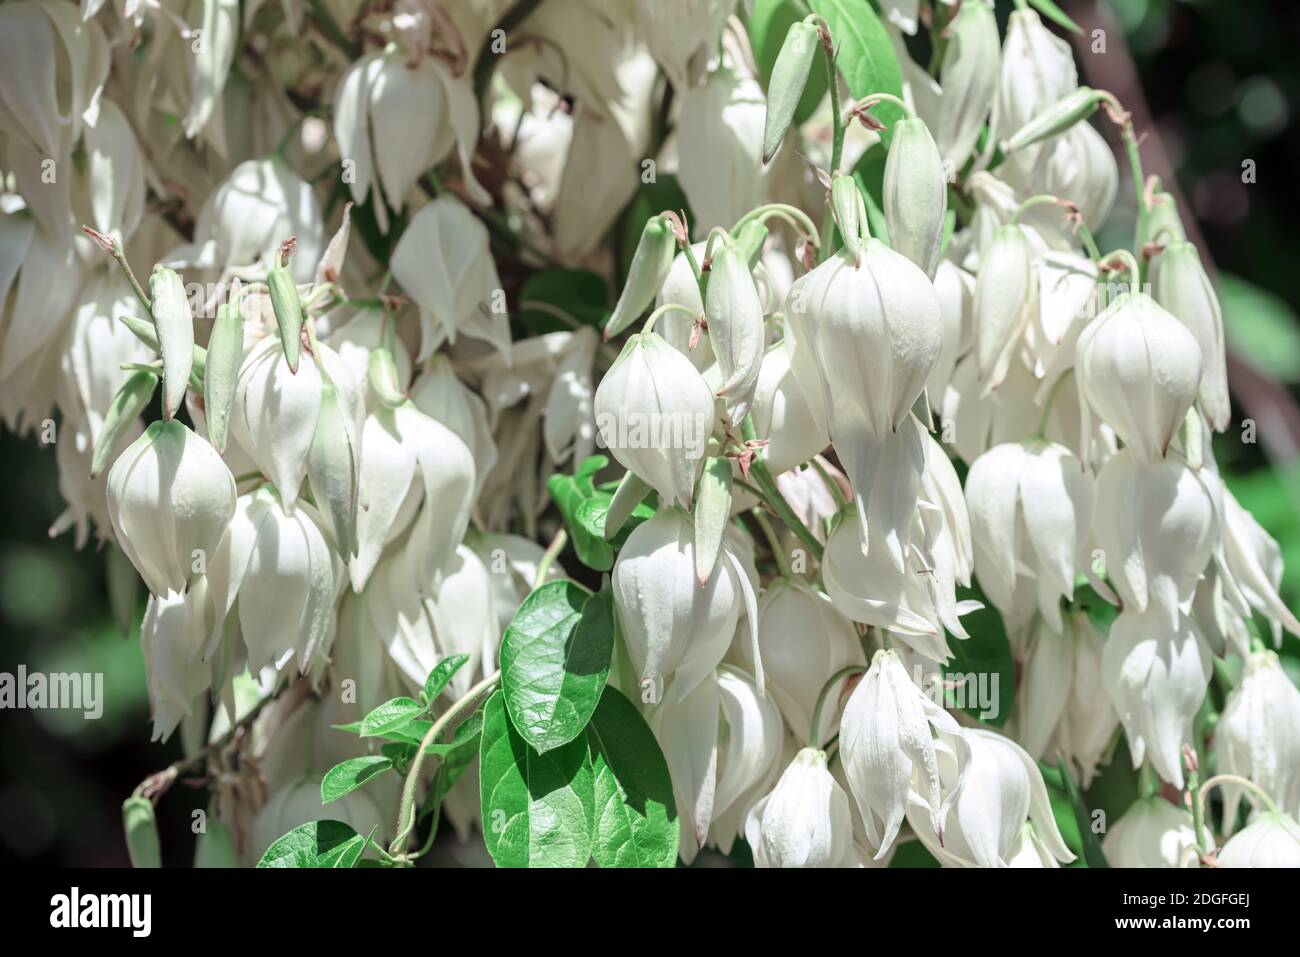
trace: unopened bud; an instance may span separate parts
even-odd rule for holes
[[[1078,122],[1085,120],[1096,111],[1101,102],[1101,93],[1089,87],[1080,87],[1059,100],[1013,134],[1005,144],[1005,151],[1009,153],[1032,145],[1064,132]]]
[[[270,271],[267,281],[270,291],[270,298],[280,334],[285,357],[291,371],[297,373],[300,356],[300,339],[304,318],[299,293],[292,274],[286,265],[278,265]]]
[[[604,338],[607,340],[620,333],[645,312],[661,289],[671,267],[676,250],[676,240],[672,225],[665,216],[661,215],[647,219],[633,257],[625,286],[604,331]]]
[[[90,476],[95,479],[103,470],[111,454],[127,431],[141,413],[152,396],[159,380],[158,375],[147,370],[139,370],[130,376],[115,395],[106,414],[94,447]]]
[[[243,353],[243,329],[244,319],[241,306],[237,296],[233,300],[219,307],[208,345],[208,356],[204,381],[204,406],[209,440],[218,451],[224,452],[226,444],[233,399]]]
[[[812,24],[802,21],[791,25],[773,66],[767,93],[767,106],[763,142],[763,163],[768,163],[776,153],[792,121],[807,82],[819,40],[817,28]]]
[[[158,266],[150,277],[151,310],[163,361],[164,415],[169,420],[181,406],[187,388],[193,364],[194,342],[193,322],[181,277],[173,270]]]
[[[713,573],[721,548],[731,509],[732,493],[732,466],[727,458],[720,456],[707,458],[700,479],[694,510],[695,552],[695,570],[697,579],[701,585],[707,583]]]

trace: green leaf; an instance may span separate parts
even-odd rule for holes
[[[478,737],[482,729],[482,711],[476,711],[458,726],[452,740],[448,742],[435,742],[425,747],[425,753],[444,757],[449,754],[465,747],[472,742],[476,749]]]
[[[804,17],[808,11],[805,4],[796,0],[756,0],[747,26],[755,59],[765,90],[770,79],[772,69],[790,26]],[[794,124],[801,124],[809,118],[826,95],[828,87],[823,55],[819,52],[809,74],[807,83],[794,115]]]
[[[519,296],[519,321],[530,333],[535,335],[558,331],[574,330],[574,321],[567,321],[563,316],[568,315],[579,324],[599,329],[607,319],[611,311],[608,305],[609,295],[606,282],[598,273],[580,269],[552,268],[536,272],[524,283]]]
[[[1229,348],[1262,372],[1287,384],[1300,383],[1300,320],[1285,301],[1269,292],[1239,277],[1225,273],[1219,273],[1217,287],[1222,309],[1225,339]]]
[[[602,455],[589,457],[578,468],[574,475],[559,473],[552,475],[547,482],[548,490],[564,518],[569,535],[580,560],[585,564],[598,571],[607,571],[613,568],[614,554],[613,546],[603,540],[603,520],[598,533],[593,534],[588,521],[579,520],[578,513],[584,502],[596,495],[593,479],[596,472],[608,465],[608,458]]]
[[[356,868],[361,861],[362,856],[376,833],[379,825],[374,825],[365,837],[358,835],[356,839],[347,842],[340,851],[334,861],[333,868],[338,869],[349,869]]]
[[[888,868],[913,868],[922,869],[939,868],[942,866],[918,838],[904,842],[896,842],[894,851],[889,860]]]
[[[637,709],[616,688],[608,686],[586,730],[595,782],[595,825],[593,837],[593,856],[600,867],[673,867],[677,861],[679,838],[676,804],[666,761],[654,736]]]
[[[836,51],[836,64],[853,98],[861,98],[872,93],[890,93],[902,99],[902,73],[889,37],[875,10],[867,0],[811,0],[812,9],[827,19]],[[887,128],[880,133],[882,141],[888,144],[893,124],[903,116],[898,108],[889,104],[880,104],[871,111]]]
[[[945,676],[957,680],[965,679],[962,685],[945,691],[949,707],[958,707],[972,717],[994,727],[1002,727],[1010,715],[1015,695],[1015,666],[1003,619],[980,589],[976,581],[971,589],[958,588],[957,601],[972,599],[982,602],[986,607],[962,616],[962,622],[971,638],[963,640],[949,635],[949,647],[954,657],[944,668]]]
[[[258,863],[257,867],[294,868],[332,868],[358,844],[364,849],[365,839],[346,823],[332,820],[320,820],[300,825],[272,843]]]
[[[486,847],[497,865],[503,867],[585,867],[591,855],[591,837],[594,821],[594,781],[586,741],[580,739],[542,755],[532,750],[510,724],[502,691],[495,692],[485,705],[480,753],[480,797]]]
[[[321,782],[321,804],[331,803],[365,784],[369,780],[392,767],[394,762],[385,756],[364,756],[346,760],[327,771]]]
[[[1030,5],[1045,17],[1062,27],[1078,34],[1083,35],[1083,29],[1071,18],[1061,10],[1053,0],[1029,0]]]
[[[469,655],[463,654],[456,654],[442,660],[432,669],[426,680],[423,691],[423,699],[426,705],[436,700],[456,673],[469,659]]]
[[[421,806],[420,815],[421,820],[438,807],[464,772],[479,755],[483,718],[483,710],[475,712],[458,727],[452,742],[431,745],[426,751],[440,756],[438,770]]]
[[[597,705],[608,677],[614,637],[612,590],[606,589],[595,596],[573,581],[560,580],[542,584],[523,601],[506,631],[500,648],[501,684],[511,722],[532,748],[543,754],[578,738]]]
[[[425,706],[408,697],[397,697],[378,706],[365,716],[361,722],[360,737],[373,737],[386,735],[409,724],[425,711]]]

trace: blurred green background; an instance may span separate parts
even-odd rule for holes
[[[1300,167],[1300,135],[1291,115],[1300,101],[1300,5],[1291,0],[1113,0],[1108,11],[1091,2],[1060,4],[1083,25],[1118,22],[1125,44],[1109,42],[1105,54],[1079,55],[1082,80],[1101,87],[1135,67],[1154,131],[1218,270],[1228,339],[1240,359],[1260,374],[1233,368],[1234,421],[1243,417],[1243,398],[1260,425],[1260,442],[1244,443],[1235,428],[1217,439],[1217,456],[1233,492],[1281,544],[1287,567],[1282,594],[1292,608],[1300,606],[1300,472],[1287,422],[1300,395],[1300,267],[1297,263],[1300,195],[1293,180]],[[104,551],[74,549],[69,535],[51,541],[46,531],[62,510],[53,448],[0,431],[0,586],[0,671],[101,671],[105,674],[103,718],[87,722],[74,712],[11,710],[0,715],[0,862],[36,865],[126,865],[119,804],[141,779],[179,756],[179,734],[165,746],[151,743],[139,633],[124,637],[116,628],[107,603]],[[206,804],[204,792],[175,786],[158,809],[165,865],[181,865],[191,859],[190,811]],[[1115,215],[1113,245],[1125,242],[1125,211]],[[1256,183],[1241,183],[1242,162],[1255,161]],[[1012,6],[999,2],[1002,18]]]

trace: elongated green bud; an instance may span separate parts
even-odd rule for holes
[[[225,452],[232,403],[243,354],[243,332],[244,318],[238,296],[234,300],[219,307],[209,342],[204,387],[204,402],[209,440],[218,451]]]
[[[1087,87],[1079,87],[1058,101],[1015,132],[1005,144],[1005,152],[1014,152],[1059,134],[1092,115],[1100,105],[1101,97],[1097,90]]]
[[[776,153],[788,130],[806,86],[819,40],[817,28],[812,24],[802,21],[791,25],[773,66],[767,93],[767,105],[763,141],[763,164],[768,163]]]
[[[942,158],[926,124],[918,117],[907,117],[895,123],[885,166],[882,200],[892,247],[916,264],[933,280],[939,261],[947,204],[947,185]]]
[[[606,541],[612,540],[619,532],[630,515],[651,490],[651,486],[641,479],[633,472],[629,470],[625,474],[614,494],[606,512],[603,530],[603,536]]]
[[[1157,243],[1164,246],[1168,246],[1185,239],[1185,232],[1179,214],[1176,200],[1168,192],[1158,191],[1153,194],[1148,208],[1143,243]]]
[[[147,405],[158,384],[159,378],[157,374],[142,369],[132,374],[120,388],[110,404],[93,450],[90,477],[97,478],[108,463],[109,457],[117,447],[125,434]]]
[[[136,868],[161,868],[160,843],[152,804],[146,797],[132,796],[124,802],[122,808],[124,829],[128,852],[132,866]]]
[[[283,351],[291,372],[296,373],[300,357],[300,339],[304,318],[299,294],[291,272],[287,266],[281,265],[271,269],[267,279],[271,301],[281,338]]]
[[[631,263],[626,283],[603,334],[606,340],[620,333],[644,313],[654,301],[668,275],[676,250],[676,241],[670,224],[666,217],[660,215],[647,219]]]
[[[721,549],[723,537],[730,516],[732,495],[732,466],[730,460],[720,455],[705,460],[693,511],[695,536],[694,551],[696,577],[701,586],[707,583],[713,573]]]
[[[756,218],[745,223],[735,236],[736,243],[745,252],[751,270],[756,266],[762,255],[769,233],[767,226]]]
[[[194,345],[193,323],[181,276],[173,270],[158,266],[150,276],[150,292],[153,323],[158,336],[159,348],[163,361],[164,418],[171,419],[183,403],[192,370]]]
[[[397,408],[409,399],[402,391],[394,357],[390,351],[383,348],[371,350],[368,362],[368,383],[382,404],[389,408]]]
[[[347,411],[336,387],[329,381],[322,384],[320,409],[308,459],[308,477],[313,496],[326,518],[340,552],[345,555],[350,554],[355,536],[355,491],[356,463],[353,446],[354,442]]]
[[[127,313],[120,313],[117,318],[124,324],[129,331],[158,354],[161,353],[157,331],[152,322]],[[206,360],[206,349],[201,346],[195,345],[193,349],[191,380],[201,379],[205,372]]]
[[[833,213],[846,249],[856,260],[862,255],[862,239],[868,235],[866,210],[864,201],[856,181],[852,176],[837,172],[832,176],[831,195]]]

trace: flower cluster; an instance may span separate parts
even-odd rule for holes
[[[1000,38],[990,0],[862,3],[855,22],[720,0],[323,3],[280,6],[201,0],[182,15],[161,4],[13,0],[0,6],[0,304],[0,415],[9,429],[54,440],[67,512],[54,525],[125,555],[150,593],[140,628],[156,739],[180,731],[211,787],[215,827],[199,844],[200,862],[304,862],[280,836],[309,827],[338,860],[411,864],[415,833],[443,812],[462,840],[477,828],[497,864],[669,864],[746,842],[758,867],[881,866],[914,853],[950,866],[1300,864],[1300,694],[1274,650],[1300,623],[1279,597],[1279,546],[1233,497],[1217,470],[1210,438],[1232,427],[1221,308],[1204,265],[1159,181],[1143,182],[1135,129],[1115,96],[1080,84],[1069,44],[1022,3]],[[1100,125],[1131,153],[1136,224],[1129,246],[1105,253],[1093,238],[1119,201],[1120,172]],[[1140,799],[1099,831],[1082,794],[1104,773],[1134,774]],[[614,801],[630,824],[610,831],[599,809]],[[156,801],[178,766],[136,795]]]

